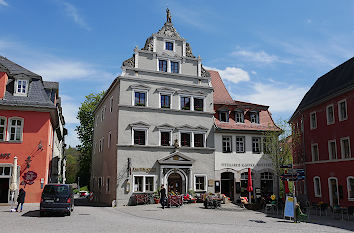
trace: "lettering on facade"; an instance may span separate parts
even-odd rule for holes
[[[272,167],[272,163],[256,163],[258,164],[250,163],[221,163],[221,166],[224,167],[241,167],[245,168],[258,167]]]
[[[146,172],[147,173],[154,172],[157,170],[154,168],[133,168],[133,172]]]
[[[6,159],[10,158],[11,153],[1,153],[0,156],[0,158],[6,158]]]

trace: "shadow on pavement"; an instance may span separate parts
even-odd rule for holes
[[[111,206],[103,203],[89,202],[90,201],[86,198],[75,198],[74,201],[74,206],[80,206],[97,207],[109,207]]]
[[[39,210],[35,210],[33,211],[29,211],[21,215],[24,217],[39,217],[44,218],[43,217],[42,215],[42,217],[40,216],[40,212]],[[47,213],[44,217],[53,217],[51,216],[59,217],[57,216],[61,217],[63,217],[66,216],[62,213]]]

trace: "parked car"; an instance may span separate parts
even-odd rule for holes
[[[40,207],[40,216],[45,216],[46,213],[51,212],[56,212],[63,213],[69,216],[70,216],[74,208],[74,200],[73,191],[71,186],[67,184],[47,184],[44,188],[42,193]]]
[[[80,191],[79,194],[80,197],[88,197],[89,196],[89,192],[87,191]]]

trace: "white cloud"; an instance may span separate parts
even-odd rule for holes
[[[4,0],[0,0],[0,5],[7,6],[8,6],[8,3]]]
[[[245,59],[246,60],[254,62],[264,63],[268,64],[277,62],[280,63],[289,63],[291,62],[283,59],[281,59],[275,55],[271,55],[262,50],[263,51],[252,51],[239,49],[231,53],[233,56],[237,56]]]
[[[79,122],[80,121],[76,118],[78,110],[80,106],[79,105],[74,103],[74,99],[72,97],[65,95],[61,95],[61,100],[63,112],[64,118],[65,116],[65,122],[71,124],[78,124]]]
[[[281,112],[293,112],[296,108],[305,94],[309,89],[305,87],[299,87],[276,83],[266,83],[268,84],[258,82],[253,84],[250,88],[251,93],[243,95],[237,95],[231,92],[230,93],[234,99],[270,106],[270,111]]]
[[[67,2],[63,2],[63,4],[65,8],[65,10],[68,16],[72,18],[76,24],[85,29],[89,31],[91,30],[91,29],[83,18],[84,17],[80,16],[78,11],[76,7],[73,5]]]
[[[233,83],[238,83],[242,81],[249,81],[250,79],[248,72],[240,68],[234,67],[227,67],[223,70],[218,69],[209,67],[205,67],[205,69],[209,70],[207,69],[218,71],[220,75],[223,80],[227,80]]]

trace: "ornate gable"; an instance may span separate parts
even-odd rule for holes
[[[178,165],[176,164],[183,165],[191,165],[193,164],[195,160],[185,155],[178,151],[175,152],[169,155],[158,160],[159,164],[172,165],[170,164]]]

